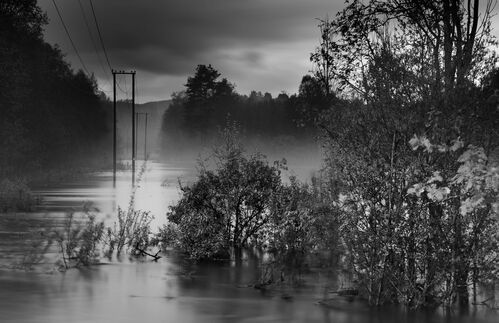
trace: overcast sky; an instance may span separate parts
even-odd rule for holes
[[[182,90],[188,76],[193,75],[196,64],[211,64],[235,85],[238,93],[247,94],[252,90],[271,92],[274,96],[285,90],[289,94],[296,93],[302,76],[308,73],[312,67],[309,61],[310,53],[318,43],[319,35],[316,18],[323,18],[327,14],[334,16],[344,5],[344,0],[93,0],[95,10],[111,65],[114,69],[137,70],[138,102],[168,99],[173,92]],[[88,70],[96,75],[100,88],[111,91],[111,77],[98,38],[88,0],[61,0],[56,1],[75,44]],[[40,7],[47,12],[50,21],[45,30],[46,41],[58,44],[75,69],[82,68],[65,33],[51,0],[39,0]],[[79,5],[80,1],[82,5],[89,24],[97,52],[94,47]],[[129,82],[120,79],[122,88],[129,87]]]

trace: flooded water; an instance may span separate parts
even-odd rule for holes
[[[33,188],[33,194],[40,197],[42,202],[37,208],[37,212],[51,212],[73,210],[81,210],[84,204],[88,204],[97,209],[101,215],[110,215],[116,212],[117,207],[126,209],[129,205],[132,194],[134,195],[134,207],[138,210],[149,211],[155,218],[153,225],[156,228],[166,222],[166,214],[169,205],[173,204],[180,197],[179,182],[188,183],[194,179],[194,164],[179,163],[167,164],[154,161],[143,162],[138,160],[136,175],[136,187],[132,188],[132,174],[130,170],[117,172],[116,187],[113,187],[112,172],[102,172],[91,174],[85,178],[46,187],[42,186]],[[143,167],[145,172],[140,174]]]
[[[298,287],[279,287],[270,291],[261,291],[250,286],[258,279],[259,265],[256,259],[247,255],[243,262],[193,263],[171,251],[164,254],[160,261],[124,259],[111,261],[96,266],[59,272],[50,263],[31,271],[19,270],[0,270],[0,322],[40,323],[93,322],[326,322],[350,323],[373,322],[499,322],[499,317],[496,312],[483,306],[477,306],[465,314],[453,313],[448,316],[440,310],[433,312],[406,312],[397,308],[371,309],[359,301],[351,302],[328,292],[338,289],[338,284],[334,273],[316,272],[303,277],[304,283]],[[0,241],[0,262],[6,263],[21,255],[24,247],[16,246],[16,241],[23,241],[23,232],[34,231],[44,222],[51,221],[56,224],[69,209],[81,210],[84,201],[91,202],[103,219],[111,223],[117,207],[127,208],[132,193],[130,171],[118,172],[117,185],[113,189],[111,173],[96,173],[78,181],[65,183],[55,186],[35,188],[34,192],[42,197],[43,202],[35,213],[9,216],[24,219],[15,225],[7,226],[2,222]],[[149,211],[155,216],[154,229],[166,222],[165,214],[169,205],[179,198],[178,181],[189,182],[194,177],[193,165],[166,164],[155,162],[148,162],[135,190],[135,208]],[[333,299],[325,306],[319,303],[326,296]]]
[[[240,266],[230,263],[206,264],[192,264],[173,254],[167,254],[159,262],[116,263],[49,274],[26,272],[0,272],[0,322],[24,323],[109,322],[131,323],[142,322],[318,322],[357,323],[370,322],[374,323],[417,322],[498,322],[494,313],[454,315],[452,320],[445,319],[444,313],[437,312],[429,313],[420,312],[410,313],[395,309],[384,310],[370,309],[361,302],[350,302],[339,299],[329,308],[316,303],[325,295],[320,276],[309,277],[311,282],[299,288],[264,292],[247,286],[256,278],[257,269],[251,261],[246,261]]]

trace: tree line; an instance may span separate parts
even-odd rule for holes
[[[221,74],[211,65],[198,65],[193,76],[188,77],[185,90],[172,94],[172,102],[163,119],[163,137],[165,146],[180,149],[186,145],[191,145],[197,141],[202,144],[216,137],[220,129],[224,128],[228,120],[237,122],[246,136],[254,138],[274,138],[286,136],[299,140],[312,140],[315,134],[315,126],[304,117],[304,113],[311,104],[317,104],[316,100],[323,100],[322,96],[317,96],[315,85],[311,76],[304,76],[299,94],[289,95],[283,92],[274,98],[269,92],[264,93],[253,91],[248,95],[238,94],[235,90],[235,85],[231,83],[225,78],[221,78]]]

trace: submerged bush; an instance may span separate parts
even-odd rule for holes
[[[36,202],[36,200],[33,196],[25,180],[23,179],[18,179],[12,180],[8,179],[4,179],[0,181],[0,212],[30,211],[32,210]]]
[[[157,246],[162,249],[178,247],[179,231],[176,225],[172,223],[168,223],[167,225],[163,225],[163,227],[159,228],[159,232],[154,235],[150,242],[151,246]]]
[[[151,236],[150,224],[153,218],[150,213],[139,210],[135,210],[130,207],[126,210],[118,208],[118,221],[114,223],[113,227],[107,227],[106,243],[108,247],[108,255],[112,255],[115,249],[118,256],[125,250],[131,251],[133,255],[140,251],[148,248],[150,244],[150,234]]]
[[[146,161],[141,167],[137,175],[136,185],[133,190],[130,196],[130,200],[127,209],[123,209],[118,206],[117,220],[112,227],[107,227],[105,242],[108,248],[107,255],[110,258],[116,249],[117,256],[120,256],[123,251],[127,251],[135,256],[144,255],[146,250],[151,244],[152,235],[150,227],[150,224],[154,217],[147,211],[135,210],[135,198],[136,190],[140,183],[146,170]]]
[[[242,248],[253,247],[262,247],[270,253],[273,262],[295,271],[300,271],[308,266],[307,257],[313,252],[320,250],[337,250],[339,220],[339,216],[321,196],[318,184],[308,185],[300,183],[296,178],[292,177],[287,185],[281,179],[281,170],[285,169],[285,162],[277,162],[270,166],[262,154],[246,155],[237,138],[237,131],[229,129],[224,131],[224,144],[214,150],[214,158],[200,164],[200,170],[197,180],[189,186],[181,187],[182,196],[178,203],[172,206],[167,214],[170,225],[164,228],[160,239],[163,243],[172,245],[172,240],[177,239],[175,245],[195,259],[229,257],[231,248],[237,251]],[[216,166],[211,169],[205,164],[210,162]]]
[[[176,224],[179,232],[178,239],[180,248],[196,259],[228,257],[230,248],[238,249],[259,243],[261,239],[260,234],[268,223],[276,210],[275,203],[277,195],[282,186],[280,174],[283,164],[278,162],[271,166],[261,154],[246,155],[238,139],[238,130],[233,126],[222,132],[223,144],[213,150],[213,159],[200,163],[198,179],[191,185],[181,187],[183,195],[179,202],[171,207],[167,215],[170,222]],[[211,163],[215,166],[211,168],[206,163]]]
[[[340,249],[338,230],[340,224],[339,215],[331,206],[322,201],[316,184],[310,185],[302,183],[292,176],[289,184],[283,186],[279,192],[276,204],[277,209],[270,223],[266,226],[264,234],[266,246],[270,257],[264,265],[263,276],[269,273],[280,272],[279,280],[294,283],[298,282],[301,274],[308,271],[313,265],[318,263],[322,266],[331,266],[332,262]],[[318,256],[324,257],[327,253],[326,259],[318,259]]]
[[[55,240],[59,247],[65,269],[82,265],[87,266],[97,262],[100,255],[99,249],[99,245],[102,240],[104,229],[104,223],[96,221],[95,216],[91,214],[85,214],[83,218],[77,219],[74,213],[68,213],[62,230],[58,230],[54,231]]]

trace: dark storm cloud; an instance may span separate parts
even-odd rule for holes
[[[323,16],[328,8],[332,11],[336,8],[331,0],[306,1],[288,0],[169,0],[165,1],[151,0],[108,0],[93,2],[101,26],[102,32],[111,60],[117,63],[123,63],[152,71],[175,74],[191,71],[193,61],[202,61],[203,56],[226,47],[249,46],[261,46],[267,43],[292,41],[309,36],[309,31],[317,25],[313,18]],[[76,0],[60,2],[60,6],[70,26],[75,39],[81,39],[80,51],[93,51]],[[81,0],[91,21],[91,13],[87,1]],[[256,57],[254,52],[246,57],[252,62]],[[46,8],[52,11],[51,4],[44,0]]]
[[[171,90],[180,90],[183,83],[178,81],[192,74],[197,64],[212,64],[224,74],[231,82],[235,82],[240,90],[247,91],[258,88],[276,93],[297,87],[302,75],[308,71],[308,56],[317,42],[318,35],[316,18],[333,15],[344,5],[342,0],[139,0],[92,0],[112,66],[117,69],[134,69],[150,76],[155,74],[157,82],[169,80],[171,86],[177,85]],[[77,0],[56,0],[77,46],[91,71],[96,72],[98,80],[110,77],[104,75],[86,28]],[[75,67],[80,66],[57,17],[52,0],[39,0],[42,9],[46,10],[51,21],[46,30],[46,38],[53,43],[59,43]],[[105,62],[97,36],[88,0],[80,0],[83,5],[101,61]],[[151,84],[150,88],[157,88],[158,84]],[[148,79],[143,82],[153,82]]]

